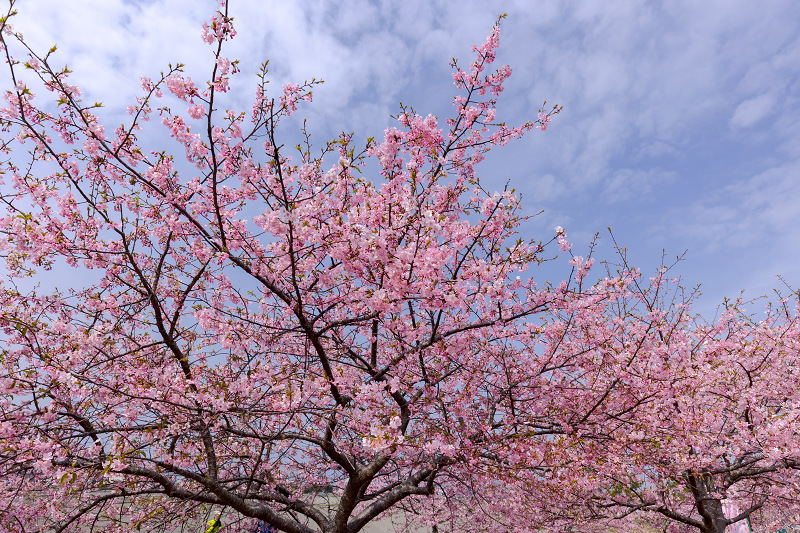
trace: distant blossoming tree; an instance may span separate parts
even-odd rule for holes
[[[638,374],[659,362],[667,374],[672,355],[663,336],[692,336],[681,314],[650,305],[665,281],[665,271],[643,285],[637,271],[626,268],[591,285],[586,279],[593,260],[569,255],[571,272],[561,284],[541,284],[526,270],[546,259],[549,246],[571,250],[562,228],[543,241],[519,240],[520,208],[513,192],[487,193],[474,172],[487,151],[546,124],[560,108],[542,109],[536,121],[510,127],[495,117],[495,102],[511,69],[488,70],[499,42],[497,25],[465,69],[454,61],[455,111],[445,125],[404,108],[381,142],[370,141],[360,150],[346,134],[315,150],[308,136],[293,152],[280,143],[278,126],[311,96],[315,82],[285,85],[275,98],[268,91],[264,65],[251,112],[227,111],[221,106],[239,64],[222,55],[226,41],[236,35],[225,3],[201,33],[215,53],[209,82],[198,86],[176,66],[155,80],[145,79],[127,123],[108,131],[63,70],[29,48],[3,17],[1,41],[13,86],[3,94],[0,250],[8,275],[0,287],[4,347],[0,355],[0,524],[7,531],[172,530],[176,522],[215,508],[236,516],[263,520],[286,532],[352,533],[402,507],[410,521],[446,532],[470,529],[528,531],[541,527],[536,518],[558,506],[556,496],[597,489],[597,475],[584,473],[592,461],[609,464],[596,443],[620,446],[619,433],[635,413],[653,413],[663,406],[662,374]],[[157,120],[169,131],[179,155],[147,141]],[[86,279],[50,291],[27,283],[79,275]],[[57,104],[39,104],[32,89],[50,91]]]
[[[711,325],[689,315],[686,298],[674,299],[676,292],[650,288],[636,303],[644,302],[648,318],[627,309],[619,313],[647,328],[657,325],[657,331],[644,344],[617,336],[604,347],[612,353],[626,354],[630,361],[618,376],[621,381],[643,383],[634,394],[640,401],[635,409],[610,416],[603,438],[581,439],[581,457],[567,466],[563,479],[584,479],[584,484],[570,484],[569,496],[562,498],[574,506],[564,516],[611,520],[617,530],[625,524],[640,532],[644,524],[672,532],[746,533],[752,522],[757,530],[774,531],[800,521],[800,390],[797,386],[800,361],[800,309],[786,297],[768,305],[761,320],[747,313],[741,300],[726,302],[717,321]],[[636,299],[617,300],[626,304]]]
[[[798,310],[782,299],[778,307],[770,310],[763,321],[749,321],[736,303],[730,305],[719,321],[712,326],[696,328],[671,336],[662,349],[671,351],[670,376],[665,379],[664,388],[674,396],[671,406],[667,395],[661,411],[653,411],[648,418],[628,421],[628,436],[606,450],[619,457],[618,468],[604,471],[603,475],[612,490],[596,500],[597,509],[607,509],[617,516],[644,510],[652,522],[676,531],[700,531],[704,533],[722,533],[738,522],[748,532],[748,522],[755,522],[760,530],[777,530],[800,520],[800,391],[798,387],[800,354]]]

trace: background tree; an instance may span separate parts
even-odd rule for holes
[[[618,340],[607,347],[615,352],[631,354],[632,363],[620,377],[646,376],[650,398],[633,412],[619,414],[598,451],[599,440],[586,440],[581,444],[597,461],[584,463],[586,478],[593,479],[595,494],[579,493],[568,500],[586,506],[588,517],[622,519],[630,516],[629,526],[639,532],[644,521],[666,531],[701,531],[705,533],[722,533],[734,523],[752,521],[759,530],[778,529],[800,519],[800,452],[797,447],[800,397],[797,389],[798,339],[798,302],[779,297],[777,303],[768,305],[760,319],[746,311],[746,301],[726,302],[716,323],[709,324],[688,314],[685,298],[679,298],[675,319],[661,323],[675,326],[658,332],[651,347],[631,352],[631,342]],[[663,301],[668,292],[651,291],[640,299],[648,316],[663,315],[674,301]],[[637,319],[648,322],[640,313]]]

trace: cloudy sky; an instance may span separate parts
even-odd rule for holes
[[[688,285],[702,283],[704,295],[698,309],[709,315],[724,296],[736,297],[743,288],[753,297],[782,286],[776,275],[800,289],[800,102],[800,4],[791,0],[758,2],[734,0],[639,2],[631,0],[541,1],[412,0],[282,1],[231,0],[230,11],[239,34],[225,55],[240,59],[244,71],[229,104],[247,110],[257,65],[269,58],[274,90],[287,82],[320,77],[326,81],[304,113],[316,138],[321,141],[345,129],[363,138],[381,135],[401,100],[421,113],[448,117],[454,93],[448,64],[453,56],[468,62],[472,43],[482,42],[497,16],[504,12],[499,59],[514,69],[499,111],[510,122],[534,117],[543,100],[565,106],[546,133],[537,132],[493,154],[479,171],[487,188],[501,188],[508,182],[521,193],[528,212],[545,212],[524,229],[530,236],[541,236],[557,225],[565,226],[578,254],[585,251],[594,233],[601,232],[600,258],[612,258],[606,227],[611,227],[617,242],[629,248],[631,260],[648,272],[657,266],[663,249],[671,258],[686,251],[686,259],[677,269]],[[183,62],[194,80],[204,80],[210,71],[212,52],[200,39],[200,25],[216,8],[216,2],[201,0],[21,0],[14,25],[36,50],[59,46],[58,60],[69,65],[89,100],[103,100],[110,120],[138,94],[138,76],[155,76],[170,63]]]

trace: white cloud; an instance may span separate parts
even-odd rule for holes
[[[776,99],[774,95],[768,93],[744,101],[737,106],[730,120],[730,124],[732,128],[748,128],[770,115],[776,111]]]
[[[653,198],[653,191],[675,181],[677,173],[656,167],[648,169],[636,169],[626,168],[615,170],[605,186],[603,193],[606,199],[611,203],[617,203],[625,201],[650,202]]]
[[[793,250],[800,244],[800,234],[794,229],[800,227],[800,211],[797,207],[800,203],[800,162],[792,161],[769,169],[742,181],[738,181],[715,193],[713,197],[694,201],[687,209],[673,212],[673,230],[683,234],[686,239],[700,245],[708,251],[752,249],[765,245],[771,249]]]

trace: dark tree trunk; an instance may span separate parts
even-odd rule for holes
[[[687,472],[686,477],[687,483],[695,499],[695,506],[703,521],[702,533],[724,533],[728,522],[724,515],[721,500],[710,493],[714,490],[712,476],[707,474]]]
[[[725,529],[728,524],[723,512],[721,501],[717,499],[710,500],[704,500],[703,502],[708,518],[703,517],[704,526],[708,526],[707,533],[724,533]]]

